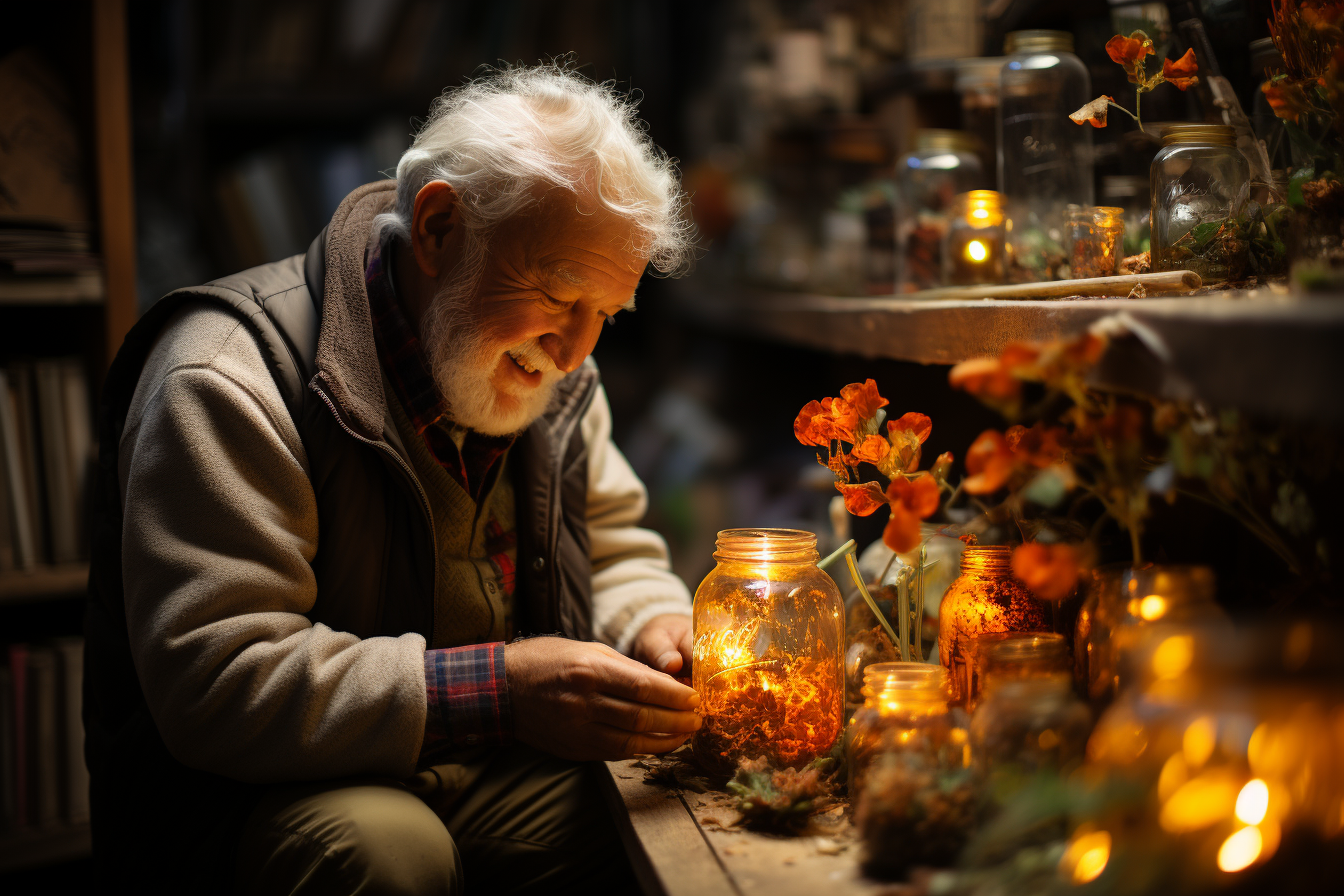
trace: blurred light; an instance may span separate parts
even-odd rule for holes
[[[1163,765],[1158,782],[1158,794],[1160,799],[1166,801],[1188,778],[1188,768],[1182,753],[1174,753]]]
[[[1229,836],[1223,843],[1218,852],[1217,859],[1218,867],[1225,872],[1237,872],[1249,866],[1259,857],[1263,844],[1263,838],[1258,828],[1251,826],[1243,828]]]
[[[1207,761],[1215,747],[1217,730],[1215,721],[1210,717],[1206,716],[1195,719],[1185,730],[1182,743],[1184,758],[1191,769],[1197,769]]]
[[[1201,829],[1228,818],[1234,814],[1238,789],[1228,770],[1213,770],[1197,777],[1180,786],[1163,805],[1159,817],[1161,828],[1172,833],[1183,833]]]
[[[1298,622],[1291,627],[1284,644],[1282,660],[1285,668],[1289,671],[1297,671],[1304,665],[1310,657],[1312,642],[1312,632],[1310,624],[1305,622]]]
[[[1059,737],[1053,729],[1045,729],[1040,734],[1038,738],[1039,747],[1043,750],[1051,750],[1059,745]]]
[[[1156,595],[1150,595],[1143,598],[1139,603],[1139,611],[1138,615],[1146,621],[1154,621],[1165,615],[1167,608],[1167,602],[1163,597]]]
[[[1061,858],[1059,868],[1061,876],[1077,885],[1090,883],[1102,874],[1109,860],[1112,839],[1108,831],[1094,831],[1076,835]]]
[[[966,250],[966,254],[968,258],[976,262],[983,262],[988,256],[988,250],[985,244],[979,240],[971,240],[967,245]],[[985,210],[977,210],[971,214],[982,213]]]
[[[972,218],[979,220],[987,219],[989,216],[989,211],[984,208],[977,208],[970,212]]]
[[[1154,652],[1152,659],[1153,670],[1157,677],[1163,679],[1174,679],[1183,674],[1193,662],[1193,638],[1189,635],[1174,635],[1165,639]]]
[[[1238,796],[1236,803],[1236,817],[1245,824],[1255,825],[1264,820],[1267,812],[1269,800],[1269,789],[1264,781],[1257,778],[1250,781],[1243,787]]]

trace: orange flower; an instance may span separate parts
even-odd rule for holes
[[[888,422],[887,426],[892,455],[889,460],[892,466],[889,475],[894,475],[901,472],[912,472],[918,468],[921,456],[921,447],[931,433],[931,419],[922,413],[910,412],[903,415],[897,420]]]
[[[1187,49],[1186,53],[1175,62],[1164,58],[1162,73],[1166,81],[1179,89],[1183,91],[1197,82],[1198,65],[1193,49]]]
[[[869,419],[876,415],[879,409],[889,404],[888,400],[879,395],[875,381],[869,377],[863,384],[850,384],[841,389],[841,397],[857,414],[860,419]]]
[[[961,483],[966,492],[976,495],[992,493],[1002,487],[1011,476],[1014,466],[1013,453],[1003,434],[991,429],[983,432],[968,449],[965,463],[969,475]]]
[[[913,549],[920,544],[920,521],[930,516],[938,510],[941,497],[937,484],[930,475],[922,475],[910,480],[899,473],[887,488],[886,497],[891,507],[891,517],[883,532],[883,541],[893,552],[902,553]]]
[[[832,422],[832,438],[851,443],[856,441],[855,432],[859,423],[858,414],[852,406],[842,398],[828,398],[822,398],[821,405],[824,411],[829,414]]]
[[[877,482],[871,482],[856,484],[849,484],[837,482],[836,487],[843,497],[846,509],[850,513],[857,516],[868,516],[887,503],[887,499]]]
[[[1142,66],[1144,58],[1154,52],[1152,43],[1144,31],[1136,30],[1128,37],[1117,34],[1110,39],[1104,47],[1112,60],[1123,67],[1131,82],[1139,83],[1139,70]]]
[[[823,408],[820,402],[814,400],[807,403],[800,411],[794,422],[794,433],[799,442],[805,445],[828,448],[832,440],[833,424],[830,415]]]
[[[1068,437],[1066,431],[1060,427],[1046,427],[1038,422],[1030,428],[1018,425],[1009,428],[1004,435],[1006,442],[1013,453],[1016,461],[1040,468],[1062,463],[1068,454],[1065,444]]]
[[[1301,83],[1281,79],[1262,82],[1261,89],[1277,118],[1297,124],[1302,114],[1311,112],[1311,104]]]
[[[1109,106],[1114,102],[1113,98],[1103,94],[1069,115],[1070,119],[1076,124],[1081,125],[1086,123],[1091,125],[1095,128],[1103,128],[1107,126]]]
[[[856,444],[850,455],[851,460],[855,462],[865,462],[873,464],[877,464],[886,458],[891,447],[886,439],[878,435],[869,435],[864,437],[862,441]]]
[[[999,403],[1018,399],[1021,391],[1021,384],[998,358],[976,358],[957,363],[949,373],[949,385],[954,388],[961,389],[982,400]]]
[[[930,472],[933,477],[938,480],[946,481],[951,471],[954,460],[953,452],[944,452],[937,457],[931,467]]]
[[[1080,557],[1076,548],[1068,544],[1054,544],[1026,543],[1017,547],[1013,553],[1012,566],[1013,574],[1029,588],[1040,600],[1059,601],[1069,596],[1075,590],[1081,571]]]

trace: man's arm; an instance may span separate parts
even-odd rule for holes
[[[623,653],[632,654],[638,637],[655,618],[670,616],[689,618],[692,599],[683,581],[670,571],[667,545],[658,533],[637,527],[647,508],[647,491],[612,440],[611,414],[604,389],[600,386],[581,424],[589,455],[589,475],[587,516],[593,572],[593,605],[594,627],[599,639]]]
[[[313,607],[318,588],[311,566],[318,539],[317,512],[302,445],[251,333],[222,311],[197,310],[178,320],[147,363],[119,450],[124,514],[123,555],[126,612],[132,653],[150,711],[171,753],[189,766],[248,781],[304,780],[355,774],[407,775],[413,771],[425,729],[424,640],[418,635],[362,639],[311,622],[303,615]]]

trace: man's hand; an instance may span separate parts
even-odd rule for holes
[[[634,658],[653,668],[671,675],[679,675],[684,678],[689,675],[692,656],[692,619],[689,615],[667,614],[654,617],[640,630],[632,645],[631,653]]]
[[[700,718],[693,710],[700,700],[693,690],[601,644],[541,636],[505,646],[505,668],[517,740],[567,759],[580,760],[627,758],[635,754],[667,752],[681,745],[701,724]]]

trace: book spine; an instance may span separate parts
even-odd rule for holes
[[[40,427],[43,464],[50,524],[52,561],[56,563],[72,563],[78,560],[78,527],[75,517],[76,503],[70,472],[70,448],[66,434],[66,416],[64,408],[61,362],[44,360],[35,365],[38,422]]]
[[[23,644],[10,644],[8,649],[13,718],[13,757],[14,815],[16,826],[22,827],[29,823],[27,754],[28,742],[27,709],[27,646]]]
[[[88,382],[81,362],[74,357],[62,362],[62,402],[65,415],[70,474],[73,486],[74,514],[78,537],[78,554],[81,559],[88,557],[89,539],[88,528],[90,496],[90,472],[95,462],[93,428]]]
[[[82,699],[84,638],[63,638],[56,641],[56,648],[60,656],[63,697],[63,739],[65,767],[65,819],[73,824],[88,822],[90,817],[89,788],[90,781],[84,753],[84,729],[82,719]]]
[[[29,704],[29,747],[28,756],[30,821],[39,828],[49,828],[59,824],[61,816],[61,750],[59,732],[57,665],[55,650],[44,647],[30,647],[28,654]]]
[[[9,504],[4,509],[12,523],[16,567],[29,570],[37,561],[34,526],[27,489],[20,436],[10,378],[4,370],[0,370],[0,445],[3,449],[4,470]]]
[[[13,680],[8,666],[0,666],[0,830],[10,830],[18,827],[15,757],[14,753],[16,736],[14,711]]]

